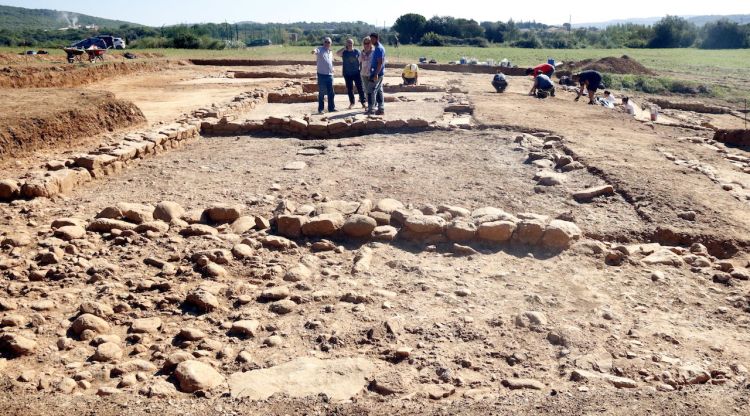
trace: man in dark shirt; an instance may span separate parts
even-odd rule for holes
[[[583,93],[584,86],[588,92],[589,102],[588,104],[595,105],[594,98],[597,89],[601,88],[602,80],[602,75],[598,71],[592,70],[587,70],[574,75],[573,79],[579,83],[578,94],[574,101],[578,101]]]
[[[360,51],[354,47],[354,42],[352,38],[346,40],[346,46],[337,52],[337,56],[341,57],[343,61],[343,74],[346,86],[350,104],[349,109],[353,108],[355,101],[353,89],[356,86],[360,102],[363,108],[366,108],[365,99],[360,72],[360,63],[359,59],[360,55]]]
[[[507,88],[508,84],[507,80],[504,74],[499,70],[498,70],[496,74],[494,76],[492,81],[492,85],[496,90],[497,93],[502,93]]]

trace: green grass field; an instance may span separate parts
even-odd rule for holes
[[[736,103],[750,97],[750,81],[748,77],[748,66],[750,62],[750,49],[732,50],[666,49],[527,49],[500,47],[479,48],[475,47],[424,47],[410,45],[387,49],[390,62],[415,62],[422,56],[443,63],[457,61],[462,57],[475,58],[481,61],[492,59],[498,62],[505,58],[522,67],[535,65],[551,57],[561,62],[627,55],[658,73],[658,77],[648,77],[647,84],[651,81],[666,85],[679,81],[715,87],[709,97],[725,99]],[[311,59],[311,47],[285,46],[271,46],[238,50],[219,50],[135,49],[134,53],[155,53],[174,59],[207,58],[284,59]],[[22,48],[0,48],[0,54],[6,53],[17,54]],[[62,50],[49,50],[53,55],[63,55]]]

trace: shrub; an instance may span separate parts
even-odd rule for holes
[[[433,32],[427,32],[422,38],[420,42],[420,46],[445,46],[443,38],[439,35]]]

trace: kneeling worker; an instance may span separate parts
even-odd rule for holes
[[[502,72],[498,71],[497,72],[494,76],[492,81],[492,85],[496,90],[497,93],[502,93],[507,88],[508,84],[508,83],[505,76]]]
[[[542,74],[538,74],[535,79],[532,88],[529,93],[530,96],[536,96],[539,98],[545,98],[549,95],[553,97],[555,96],[555,89],[554,85],[548,75]]]
[[[402,72],[403,85],[418,85],[418,75],[419,69],[416,64],[409,64],[405,66]]]

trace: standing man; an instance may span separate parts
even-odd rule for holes
[[[324,110],[324,97],[328,95],[328,112],[336,112],[334,99],[335,95],[333,83],[334,72],[333,59],[333,53],[331,50],[331,37],[325,37],[323,46],[312,51],[317,57],[317,77],[319,90],[318,103],[318,114],[323,114]]]
[[[359,100],[363,108],[365,108],[365,95],[363,89],[360,73],[360,58],[361,52],[357,49],[354,48],[354,42],[351,38],[347,39],[345,48],[338,50],[336,54],[343,59],[343,75],[344,77],[350,104],[349,109],[352,109],[355,103],[353,90],[355,85],[359,96]]]
[[[592,70],[587,70],[574,75],[573,79],[579,83],[578,94],[574,101],[578,101],[583,93],[584,86],[587,90],[589,99],[589,105],[595,105],[594,96],[598,88],[601,88],[602,76],[598,71]]]
[[[373,109],[372,99],[375,98],[378,108],[376,115],[384,115],[384,107],[383,84],[384,70],[386,62],[386,55],[385,50],[382,44],[379,40],[379,35],[376,33],[372,33],[370,37],[373,48],[371,67],[370,71],[371,91],[371,96],[368,105],[367,114],[371,116]]]

